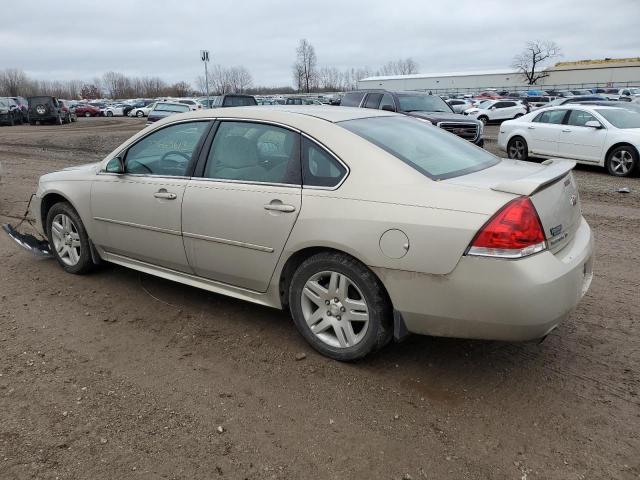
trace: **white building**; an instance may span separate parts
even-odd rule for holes
[[[477,91],[490,88],[511,90],[521,88],[530,88],[522,75],[512,69],[467,72],[457,72],[369,77],[358,81],[358,88],[380,88],[396,90],[466,91]],[[572,87],[576,88],[600,86],[619,86],[640,85],[640,58],[589,60],[573,62],[561,62],[547,69],[548,76],[538,81],[538,86],[556,87],[563,88]]]

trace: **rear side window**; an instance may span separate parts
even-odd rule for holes
[[[339,125],[381,148],[430,178],[437,180],[455,177],[487,168],[496,164],[500,161],[497,157],[483,150],[479,149],[468,142],[445,132],[423,121],[405,116],[391,116],[366,118],[339,122]]]
[[[380,103],[382,98],[382,94],[380,93],[370,93],[367,97],[364,106],[365,108],[378,109]]]
[[[341,106],[345,106],[358,107],[364,96],[366,92],[350,92],[345,94],[341,101]]]
[[[587,112],[579,110],[571,110],[567,123],[568,125],[577,126],[585,126],[586,122],[591,121],[596,121],[597,119]]]
[[[216,133],[207,161],[204,174],[205,178],[249,182],[300,184],[299,143],[299,134],[284,128],[267,124],[248,122],[222,122]]]
[[[551,111],[546,111],[539,114],[534,120],[534,122],[542,123],[555,124],[561,124],[566,114],[566,110],[549,110]]]
[[[393,98],[390,94],[386,93],[385,93],[382,98],[379,108],[382,109],[386,106],[387,107],[391,107],[392,110],[395,111],[395,103]]]
[[[303,138],[302,159],[302,169],[303,185],[307,186],[326,187],[336,187],[342,180],[347,172],[346,168],[334,158],[331,154],[314,142],[306,138]]]

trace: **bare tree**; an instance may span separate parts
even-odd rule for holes
[[[93,84],[85,84],[81,87],[80,94],[81,99],[96,99],[101,97],[101,93],[100,89],[97,85]]]
[[[296,61],[293,67],[294,77],[294,81],[298,90],[308,93],[314,88],[317,77],[316,64],[317,66],[317,59],[314,47],[305,39],[301,39],[296,52]]]
[[[29,81],[27,76],[24,71],[20,69],[9,68],[0,73],[0,89],[5,95],[12,96],[17,96],[21,94],[23,90],[27,88]]]
[[[411,58],[404,59],[399,59],[394,61],[390,61],[383,65],[376,73],[379,75],[405,75],[414,74],[418,73],[418,64]]]
[[[537,40],[528,42],[524,50],[513,58],[512,65],[527,81],[529,85],[534,85],[539,80],[548,76],[550,74],[541,68],[546,61],[557,57],[561,56],[561,49],[554,41],[543,41]]]

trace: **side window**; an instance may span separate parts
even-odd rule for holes
[[[166,127],[151,134],[141,140],[128,149],[125,159],[125,173],[138,174],[172,176],[186,176],[189,165],[197,145],[209,123],[205,121],[195,122],[182,123]]]
[[[576,110],[571,110],[568,120],[567,124],[574,126],[584,126],[587,121],[596,121],[596,118],[589,113],[584,111]]]
[[[333,187],[339,184],[346,173],[346,168],[324,149],[315,143],[306,138],[303,138],[302,161],[302,169],[303,185],[308,186]]]
[[[214,179],[274,183],[300,184],[299,143],[299,134],[281,127],[266,124],[247,122],[221,122],[217,131],[209,153],[203,177]]]
[[[350,92],[345,94],[341,101],[341,106],[345,106],[358,107],[364,96],[366,92]]]
[[[506,102],[496,102],[492,107],[496,109],[504,108],[506,104]]]
[[[379,106],[382,98],[382,94],[380,93],[370,93],[367,97],[364,106],[366,108],[377,109]]]
[[[392,96],[390,94],[386,93],[385,93],[382,98],[379,108],[382,109],[386,106],[392,107],[395,112],[395,103]]]
[[[539,114],[534,120],[534,122],[552,124],[561,124],[566,114],[566,110],[549,110],[551,111],[546,111]]]

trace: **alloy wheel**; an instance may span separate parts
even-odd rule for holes
[[[509,148],[509,158],[514,159],[521,160],[525,158],[525,150],[526,148],[522,140],[517,139],[512,142]]]
[[[619,150],[610,158],[611,168],[612,171],[619,175],[627,175],[632,170],[634,163],[634,159],[632,153],[626,150]]]
[[[81,255],[81,243],[78,228],[70,217],[61,213],[54,217],[51,227],[51,233],[53,245],[62,262],[69,266],[74,266],[79,262]]]
[[[358,344],[364,337],[369,326],[369,311],[367,303],[361,291],[351,279],[345,275],[334,271],[325,271],[314,274],[306,283],[301,293],[301,305],[304,318],[311,332],[324,343],[335,348],[348,348]]]

